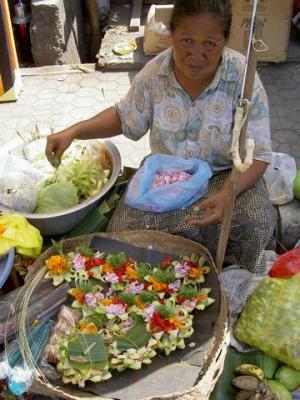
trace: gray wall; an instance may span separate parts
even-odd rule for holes
[[[85,37],[82,8],[82,4],[81,0],[32,0],[31,5],[31,17],[30,30],[33,58],[36,66],[52,65],[57,64],[70,64],[86,62],[87,54],[87,44]]]

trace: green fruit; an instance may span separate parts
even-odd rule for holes
[[[272,392],[274,394],[275,394],[278,399],[279,400],[292,400],[292,397],[289,391],[280,383],[274,380],[267,380],[267,384]]]
[[[286,366],[281,366],[278,370],[275,375],[275,380],[279,382],[284,386],[290,391],[294,390],[295,389],[299,386],[300,386],[300,371],[298,371],[290,367]]]
[[[300,170],[298,170],[296,174],[296,176],[294,182],[294,195],[296,199],[300,200]]]
[[[271,357],[264,353],[263,354],[262,359],[262,363],[261,367],[264,373],[266,379],[272,379],[279,365],[279,362],[275,359]]]

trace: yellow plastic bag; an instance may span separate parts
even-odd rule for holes
[[[20,215],[11,215],[5,214],[0,217],[0,255],[6,253],[11,247],[15,247],[17,253],[30,257],[35,258],[39,256],[41,252],[42,248],[43,240],[41,235],[38,229],[32,226],[25,218]]]

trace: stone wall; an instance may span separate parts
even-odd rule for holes
[[[83,19],[82,4],[82,0],[32,0],[31,5],[31,15],[30,32],[33,58],[36,66],[41,66],[59,64],[70,64],[86,62],[87,58],[87,44],[85,37]]]

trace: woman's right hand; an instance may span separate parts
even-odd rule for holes
[[[64,130],[54,134],[50,134],[47,138],[46,150],[45,151],[47,158],[52,165],[57,166],[60,162],[62,156],[66,149],[70,146],[72,142],[75,137],[75,133],[73,127],[71,127]]]

